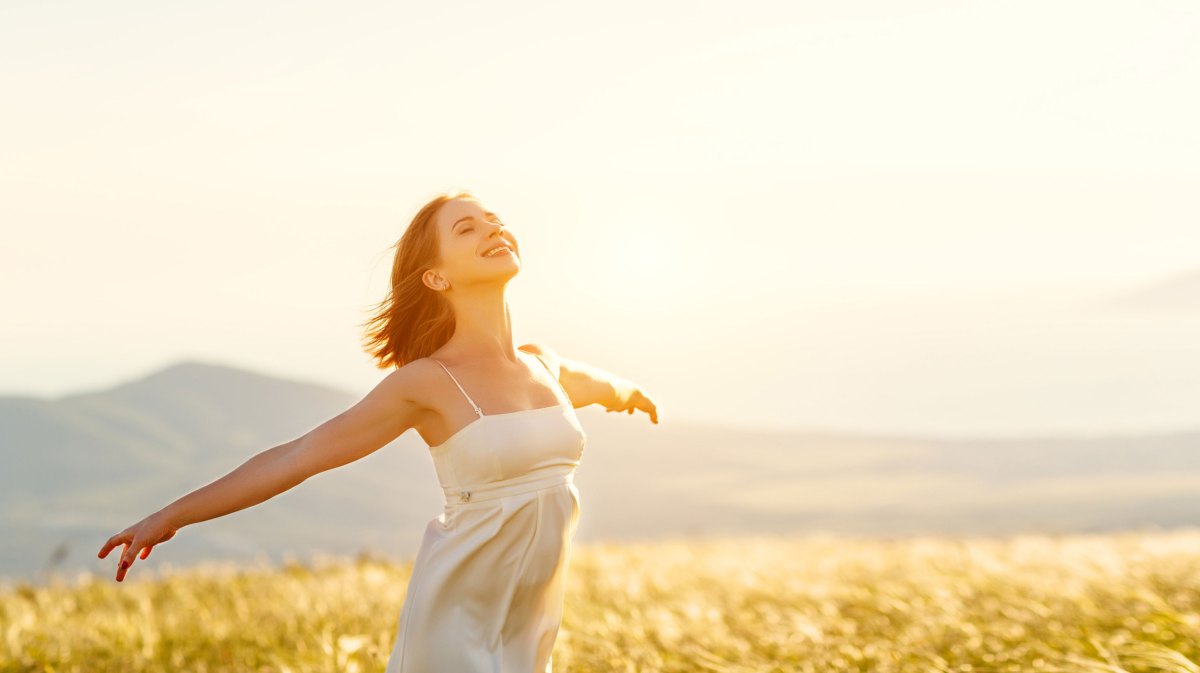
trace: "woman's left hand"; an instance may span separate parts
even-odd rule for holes
[[[617,400],[615,404],[606,408],[606,412],[626,412],[632,415],[635,410],[640,410],[649,414],[652,423],[658,424],[657,408],[652,399],[638,386],[631,384],[617,395]]]

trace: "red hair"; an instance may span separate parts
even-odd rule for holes
[[[389,291],[384,300],[375,305],[373,315],[360,326],[367,328],[363,347],[375,360],[376,368],[383,369],[397,367],[430,354],[449,340],[455,329],[455,320],[451,306],[443,295],[423,284],[422,275],[438,261],[439,255],[436,214],[445,203],[456,198],[477,198],[465,189],[454,194],[446,193],[439,194],[420,209],[396,244]]]

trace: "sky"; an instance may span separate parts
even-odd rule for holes
[[[187,357],[366,392],[384,376],[361,347],[363,321],[386,293],[392,247],[420,206],[438,193],[468,188],[505,221],[521,243],[524,267],[509,287],[515,334],[639,383],[657,400],[661,418],[761,427],[974,436],[1157,431],[1200,427],[1200,327],[1197,305],[1149,309],[1112,300],[1200,270],[1197,182],[1200,177],[1200,6],[1185,1],[592,3],[30,2],[0,3],[0,222],[7,245],[0,247],[0,393],[47,396],[108,387]]]

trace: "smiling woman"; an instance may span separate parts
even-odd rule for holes
[[[414,428],[427,443],[445,499],[444,512],[427,523],[407,589],[387,667],[389,673],[436,671],[471,673],[551,671],[551,654],[560,625],[570,549],[581,511],[574,475],[588,439],[574,408],[601,403],[608,411],[644,411],[657,424],[657,407],[637,385],[593,366],[562,357],[545,344],[528,343],[514,348],[506,287],[521,269],[520,245],[511,230],[470,193],[442,194],[421,208],[397,244],[389,294],[368,322],[367,344],[379,367],[392,370],[363,400],[299,438],[256,455],[228,475],[189,494],[106,541],[99,557],[125,543],[117,578],[120,582],[138,554],[145,560],[153,546],[171,539],[181,527],[250,507],[299,484],[314,475],[361,459]]]
[[[428,412],[417,418],[417,428],[426,439],[447,501],[443,514],[428,525],[416,558],[387,671],[551,671],[551,654],[561,619],[570,547],[580,515],[579,494],[572,481],[587,440],[573,407],[599,401],[611,410],[645,409],[657,423],[657,409],[639,389],[599,370],[565,360],[544,345],[526,344],[510,354],[511,323],[504,289],[521,268],[520,244],[502,220],[464,191],[422,210],[401,241],[394,268],[392,293],[373,320],[372,342],[382,367],[395,362],[420,374]],[[436,353],[416,345],[439,341]],[[446,397],[446,378],[458,392]],[[440,372],[424,365],[432,361]],[[465,414],[463,400],[473,413]]]

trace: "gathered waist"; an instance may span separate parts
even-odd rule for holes
[[[549,474],[537,473],[526,474],[506,480],[466,486],[443,487],[446,503],[449,506],[484,500],[489,500],[536,491],[560,485],[573,483],[574,469]]]

